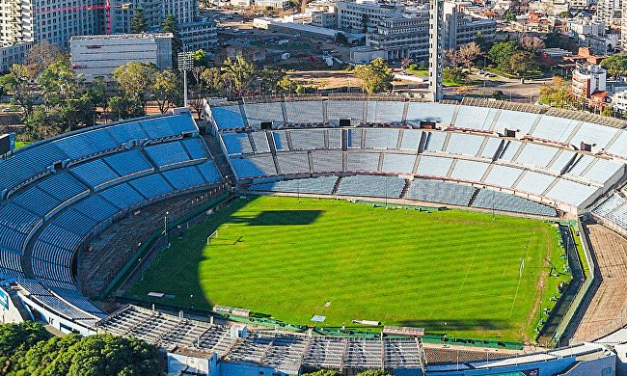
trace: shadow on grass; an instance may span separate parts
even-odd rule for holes
[[[410,319],[400,321],[401,325],[405,326],[423,328],[428,332],[442,334],[464,331],[491,330],[506,330],[511,328],[509,323],[503,320],[481,319],[464,319],[442,320],[417,320]]]

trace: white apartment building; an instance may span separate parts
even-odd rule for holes
[[[598,0],[596,7],[596,12],[595,17],[597,21],[604,22],[608,27],[619,17],[623,2],[622,0]]]
[[[70,38],[77,35],[86,35],[101,34],[105,32],[106,23],[103,8],[104,0],[84,0],[80,1],[72,0],[0,0],[0,44],[5,45],[28,42],[37,43],[45,41],[62,46],[67,46]]]
[[[337,27],[344,30],[352,30],[362,32],[366,29],[369,31],[375,31],[381,21],[386,18],[402,16],[405,6],[397,3],[382,3],[375,0],[357,0],[355,1],[337,1],[338,14],[337,18],[338,22]]]
[[[117,68],[129,62],[152,63],[160,69],[172,69],[172,34],[125,34],[123,35],[77,36],[71,38],[70,45],[72,67],[75,72],[82,75],[87,81],[93,81],[94,77],[102,76],[107,80],[111,80],[110,74]]]
[[[607,87],[607,74],[606,70],[597,65],[592,65],[588,66],[578,66],[573,72],[572,83],[571,88],[573,95],[579,98],[589,98],[593,93],[606,91]]]
[[[611,102],[612,106],[615,110],[623,112],[627,111],[627,90],[623,90],[615,93],[611,98]]]

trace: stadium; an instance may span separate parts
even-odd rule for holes
[[[104,332],[143,339],[164,349],[170,374],[239,375],[289,375],[325,367],[351,374],[366,369],[387,369],[398,375],[624,375],[627,337],[623,320],[627,301],[623,285],[627,262],[627,199],[625,195],[627,140],[624,122],[593,115],[506,102],[477,100],[425,102],[403,96],[329,96],[288,98],[245,98],[238,101],[207,100],[203,121],[196,122],[189,111],[177,108],[172,114],[107,124],[58,136],[12,152],[0,160],[0,272],[4,281],[0,294],[4,321],[41,320],[63,333],[90,334]]]

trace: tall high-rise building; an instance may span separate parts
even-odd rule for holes
[[[599,0],[596,7],[596,12],[595,16],[597,21],[604,22],[608,27],[612,24],[612,20],[618,17],[620,13],[623,4],[623,0]]]
[[[80,1],[72,0],[0,0],[0,44],[7,45],[32,42],[36,43],[45,41],[62,46],[67,46],[71,37],[77,35],[86,35],[101,34],[105,31],[104,8],[103,0],[84,0]]]
[[[431,8],[430,18],[429,37],[429,90],[433,101],[438,102],[443,99],[443,42],[442,38],[443,28],[443,0],[430,0]]]
[[[150,31],[157,32],[161,30],[161,24],[167,15],[173,15],[179,26],[182,41],[186,49],[192,50],[199,49],[209,49],[217,46],[217,31],[213,22],[201,18],[198,0],[130,0],[112,0],[111,19],[113,33],[129,33],[132,19],[137,9],[142,9],[145,18]]]

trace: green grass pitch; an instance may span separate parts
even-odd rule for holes
[[[424,327],[428,332],[475,338],[527,341],[533,338],[533,329],[540,316],[540,301],[547,302],[565,276],[549,277],[549,259],[558,264],[563,250],[558,244],[559,236],[553,224],[536,220],[462,211],[424,212],[402,209],[390,209],[334,200],[259,196],[247,200],[239,199],[203,223],[189,230],[185,237],[173,240],[172,247],[155,260],[143,277],[126,295],[150,301],[146,294],[152,291],[175,295],[170,303],[208,309],[215,304],[246,308],[291,323],[314,325],[309,321],[314,314],[326,316],[323,326],[350,326],[353,319],[376,320],[388,325]],[[218,228],[218,237],[207,246],[206,238]],[[525,261],[521,279],[520,268],[523,257]]]

